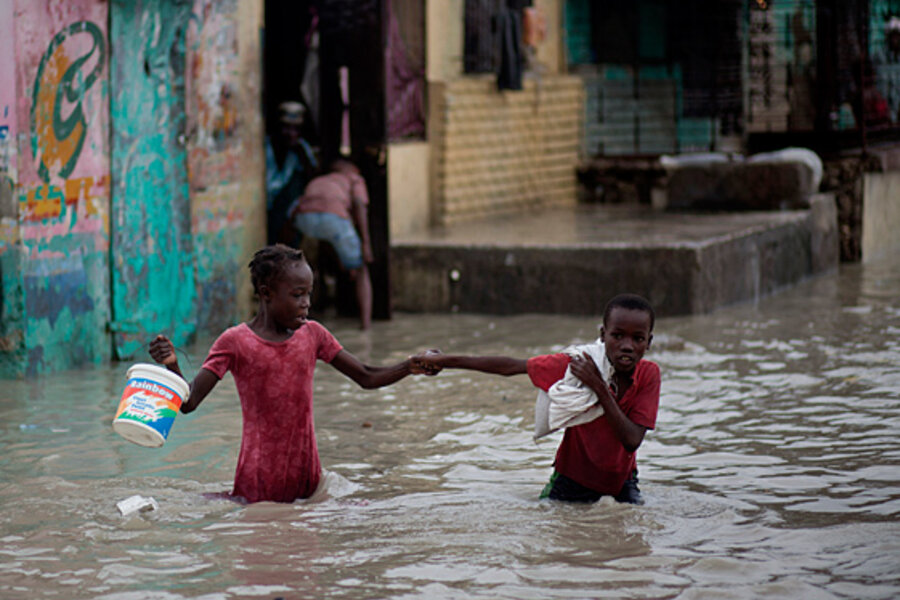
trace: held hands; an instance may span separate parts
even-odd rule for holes
[[[443,369],[439,362],[439,357],[442,353],[437,349],[431,349],[410,357],[410,372],[417,375],[422,374],[429,376],[436,375]]]

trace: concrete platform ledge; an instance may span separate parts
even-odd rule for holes
[[[391,251],[392,308],[412,312],[459,312],[494,314],[540,313],[600,315],[609,297],[628,290],[648,297],[660,316],[705,313],[725,305],[752,300],[838,266],[837,214],[834,197],[825,194],[813,196],[808,210],[696,214],[654,211],[644,206],[581,206],[457,225],[394,240]]]

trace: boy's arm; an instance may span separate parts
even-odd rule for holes
[[[190,413],[197,407],[216,385],[219,380],[218,376],[206,369],[201,368],[190,385],[190,392],[187,400],[182,404],[180,411],[184,414]],[[184,378],[179,366],[173,344],[166,336],[158,335],[151,343],[149,349],[150,355],[157,363],[161,364],[180,377]]]
[[[423,364],[439,368],[455,368],[479,371],[486,373],[507,376],[527,373],[527,360],[503,356],[484,356],[452,355],[429,353],[424,356],[415,357],[415,360],[421,360]]]
[[[602,378],[593,360],[586,355],[573,357],[570,366],[572,373],[595,392],[604,411],[604,415],[612,426],[617,437],[627,451],[631,453],[635,452],[641,444],[647,429],[631,421],[620,408],[617,401]]]

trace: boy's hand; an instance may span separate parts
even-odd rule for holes
[[[149,352],[152,358],[158,363],[168,367],[177,365],[177,358],[173,344],[165,335],[159,335],[149,344]]]
[[[606,386],[598,369],[592,358],[586,352],[581,356],[575,356],[571,358],[570,366],[571,372],[586,385],[592,389],[605,388]]]
[[[439,373],[442,369],[441,365],[434,359],[441,354],[441,350],[431,349],[410,357],[410,369],[412,374],[421,374],[433,376]]]

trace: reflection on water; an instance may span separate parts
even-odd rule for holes
[[[525,377],[507,379],[459,371],[405,381],[383,390],[362,391],[324,364],[316,371],[317,432],[324,465],[332,472],[325,498],[291,505],[238,505],[213,495],[229,488],[239,446],[240,416],[234,385],[228,377],[196,413],[178,418],[166,446],[157,450],[138,447],[119,438],[110,427],[129,364],[59,374],[33,382],[3,382],[0,394],[0,598],[141,598],[575,598],[592,597],[681,598],[897,598],[900,587],[900,259],[865,267],[853,266],[759,302],[702,316],[659,320],[650,358],[660,363],[664,379],[658,429],[648,435],[638,458],[646,506],[619,505],[605,500],[593,506],[574,506],[535,499],[548,476],[558,435],[535,445],[530,434],[534,391]],[[383,364],[437,345],[446,351],[532,355],[596,337],[597,322],[582,318],[401,315],[363,335],[352,321],[327,323],[352,353]],[[114,503],[135,493],[156,498],[161,510],[122,518]],[[210,340],[189,348],[191,365],[199,366]]]

